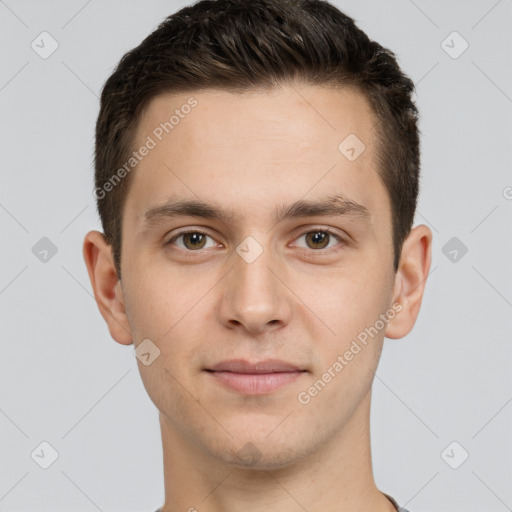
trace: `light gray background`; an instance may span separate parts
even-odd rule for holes
[[[99,511],[152,512],[163,503],[163,472],[158,415],[141,382],[132,349],[114,343],[96,307],[81,252],[84,234],[90,229],[100,229],[93,196],[93,133],[101,87],[123,54],[140,42],[164,17],[186,4],[180,1],[70,1],[0,0],[0,125],[1,157],[0,222],[1,229],[0,304],[2,339],[0,363],[0,511]],[[401,0],[361,2],[356,0],[334,2],[375,39],[396,52],[403,67],[417,85],[417,102],[422,115],[422,190],[416,223],[428,223],[434,232],[433,262],[420,317],[412,333],[403,340],[387,340],[374,385],[372,439],[376,484],[414,512],[499,512],[512,509],[512,386],[510,377],[512,297],[512,177],[510,160],[512,99],[512,0],[450,1]],[[51,444],[60,455],[48,469],[42,469],[30,456],[43,440]],[[44,60],[30,46],[43,30],[49,32],[60,47]],[[453,236],[466,245],[469,252],[453,263],[441,250]],[[57,246],[57,253],[43,263],[31,249],[44,236]],[[464,42],[457,36],[445,39],[456,30],[470,46],[459,58],[452,58]],[[464,449],[470,456],[457,470],[447,465],[458,461]],[[453,440],[460,444],[444,458],[440,455]]]

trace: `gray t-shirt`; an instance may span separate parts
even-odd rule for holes
[[[402,508],[400,508],[398,504],[392,497],[385,493],[383,493],[392,503],[395,507],[398,512],[410,512],[406,509]],[[161,508],[159,508],[159,509],[154,512],[161,512]]]
[[[392,503],[395,507],[398,512],[409,512],[408,510],[403,508],[399,507],[398,503],[389,495],[385,493],[383,493]]]

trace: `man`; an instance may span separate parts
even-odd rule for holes
[[[418,192],[419,141],[412,83],[400,70],[392,53],[368,39],[352,20],[327,2],[312,0],[205,0],[171,15],[136,48],[125,55],[103,88],[96,132],[96,199],[105,234],[91,230],[84,239],[84,256],[97,303],[115,341],[134,345],[143,384],[159,411],[164,457],[165,499],[161,512],[292,512],[383,512],[398,510],[397,502],[377,488],[373,477],[369,434],[371,387],[385,338],[405,337],[416,321],[431,260],[431,231],[424,225],[412,227]]]

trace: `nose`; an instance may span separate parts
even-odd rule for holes
[[[286,287],[283,282],[269,248],[265,248],[261,254],[253,261],[246,260],[237,253],[233,255],[234,265],[224,281],[224,285],[219,309],[220,321],[227,327],[231,329],[239,328],[253,334],[274,330],[286,325],[289,321],[291,311],[290,296]]]

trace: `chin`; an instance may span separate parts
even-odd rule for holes
[[[308,450],[305,450],[306,444],[304,438],[296,443],[289,437],[285,439],[276,435],[274,439],[270,440],[267,433],[260,436],[246,436],[245,442],[241,436],[234,437],[230,442],[229,446],[221,444],[217,446],[212,454],[219,460],[228,465],[235,468],[253,471],[262,471],[279,470],[287,468],[297,463],[307,455]]]

